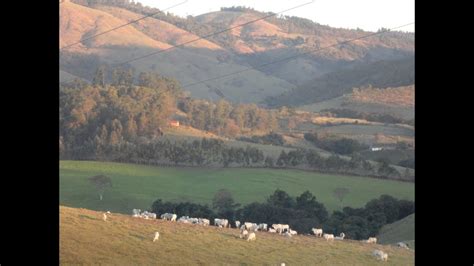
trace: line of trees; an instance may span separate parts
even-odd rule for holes
[[[313,170],[331,173],[337,173],[380,177],[385,178],[397,178],[401,177],[399,172],[385,161],[374,165],[357,155],[352,156],[350,160],[344,159],[337,155],[332,155],[328,157],[321,156],[317,151],[310,149],[300,149],[289,151],[282,150],[279,156],[274,158],[270,155],[265,156],[263,151],[249,145],[245,147],[234,147],[226,145],[224,141],[216,139],[205,139],[190,141],[171,141],[167,139],[134,143],[123,141],[116,143],[101,142],[106,139],[105,135],[89,145],[76,147],[69,151],[60,141],[61,159],[82,160],[103,160],[153,165],[232,167],[256,167],[279,168],[292,168]]]
[[[319,112],[322,115],[327,116],[358,119],[363,119],[368,121],[384,123],[397,124],[410,124],[411,122],[395,116],[389,114],[379,113],[372,113],[360,112],[353,110],[344,108],[338,109],[332,108],[324,109]]]
[[[383,225],[392,223],[414,213],[414,201],[400,200],[385,194],[370,201],[363,208],[354,208],[346,207],[341,211],[336,211],[330,216],[324,204],[320,203],[312,193],[306,191],[296,197],[292,197],[285,191],[278,189],[263,202],[255,202],[242,206],[235,202],[230,191],[221,188],[215,195],[212,202],[212,206],[186,202],[175,203],[171,202],[164,202],[159,198],[152,204],[151,211],[160,214],[167,212],[183,216],[206,218],[212,220],[216,218],[227,218],[234,226],[236,220],[244,222],[266,223],[270,226],[275,223],[288,224],[293,229],[303,234],[308,233],[315,227],[322,227],[325,232],[337,234],[344,232],[349,239],[366,239],[371,236],[375,236]]]
[[[304,138],[318,147],[325,150],[339,154],[344,155],[350,155],[360,151],[365,150],[369,148],[369,146],[362,143],[356,140],[347,138],[331,139],[325,139],[319,138],[317,133],[305,133]]]

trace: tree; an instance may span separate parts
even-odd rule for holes
[[[342,203],[343,201],[343,200],[350,191],[348,188],[339,187],[335,189],[334,188],[333,193],[334,197],[339,200],[341,205],[341,210],[343,207]]]
[[[313,217],[317,217],[318,219],[321,223],[327,220],[328,216],[328,213],[324,205],[316,200],[316,198],[313,194],[308,191],[306,191],[296,198],[296,209],[305,211],[306,215],[308,218]]]
[[[97,69],[93,79],[92,84],[96,86],[105,87],[105,68],[106,67],[102,66]]]
[[[274,194],[270,196],[267,200],[267,203],[274,206],[278,207],[287,208],[291,208],[296,205],[294,199],[289,196],[285,191],[278,189],[276,190],[275,190]]]
[[[95,186],[99,194],[100,200],[104,199],[103,198],[103,195],[106,189],[112,187],[112,182],[111,178],[104,175],[96,175],[98,176],[93,176],[88,178],[89,182]]]
[[[230,191],[226,189],[220,189],[220,190],[216,192],[212,201],[212,205],[217,211],[218,215],[222,215],[227,217],[231,217],[234,216],[234,212],[237,207],[241,205],[240,204],[236,204]]]

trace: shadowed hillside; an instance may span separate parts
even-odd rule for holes
[[[407,58],[393,61],[380,61],[366,65],[361,65],[351,68],[326,74],[300,87],[276,97],[270,98],[265,101],[271,106],[280,106],[287,105],[296,106],[320,102],[341,96],[344,94],[351,93],[353,88],[371,85],[377,88],[397,87],[410,85],[414,83],[414,61],[412,56]]]

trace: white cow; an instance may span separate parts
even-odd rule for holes
[[[258,230],[263,231],[267,231],[268,225],[265,223],[260,223],[258,226]]]
[[[332,234],[323,234],[323,238],[327,240],[327,241],[332,240],[334,240],[334,235]]]
[[[247,241],[252,241],[256,240],[256,236],[254,232],[253,232],[249,234],[248,233]]]
[[[250,228],[250,230],[255,232],[258,231],[259,227],[257,224],[253,224]]]
[[[269,227],[268,232],[272,233],[276,233],[276,230],[272,228],[270,228]]]
[[[141,210],[139,209],[133,209],[133,217],[139,217],[140,215]]]
[[[172,221],[176,221],[177,217],[177,215],[176,214],[166,213],[164,214],[163,214],[159,217],[161,217],[161,219]]]
[[[403,242],[399,242],[398,241],[397,246],[401,248],[409,249],[408,244],[407,244]]]
[[[285,224],[273,224],[272,227],[280,234],[286,230],[287,232],[289,229],[289,225]]]
[[[242,239],[242,238],[246,238],[248,236],[249,232],[248,231],[244,229],[243,231],[242,229],[239,237]]]
[[[190,223],[189,216],[184,216],[180,217],[177,221],[177,222],[182,223]]]
[[[335,240],[343,240],[345,236],[346,235],[342,232],[340,235],[341,236],[337,236],[336,235]]]
[[[246,229],[249,230],[255,225],[257,225],[255,223],[247,222],[244,223]]]
[[[240,227],[240,221],[235,221],[235,225],[237,229],[238,228]]]
[[[388,254],[380,250],[374,250],[372,254],[376,257],[376,259],[384,261],[387,261],[388,259]]]
[[[289,232],[291,235],[297,235],[297,231],[290,229]]]
[[[322,227],[321,229],[316,228],[312,228],[312,231],[316,237],[322,237],[323,233]]]
[[[210,220],[208,219],[203,218],[199,218],[199,224],[203,225],[204,226],[209,226],[210,224]]]
[[[159,232],[155,232],[155,233],[153,241],[154,242],[158,240],[159,240],[159,236],[160,236]]]
[[[369,239],[365,242],[367,243],[371,243],[376,244],[377,242],[377,238],[373,237],[369,237]]]
[[[214,221],[214,225],[220,227],[224,227],[224,228],[228,226],[229,223],[227,219],[221,219],[215,218]]]

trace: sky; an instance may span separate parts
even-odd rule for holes
[[[410,23],[415,22],[414,7],[414,0],[315,0],[311,4],[283,13],[283,15],[296,16],[310,19],[320,24],[338,28],[360,28],[367,31],[376,31],[382,27],[387,28],[391,28]],[[279,12],[307,2],[311,2],[311,0],[296,0],[294,1],[282,0],[187,0],[187,2],[181,5],[168,10],[169,12],[179,16],[185,17],[189,15],[195,16],[206,13],[220,10],[220,7],[241,6],[251,7],[259,11],[279,13]],[[144,5],[164,9],[186,0],[137,0]],[[410,25],[397,30],[414,32],[414,25]]]

